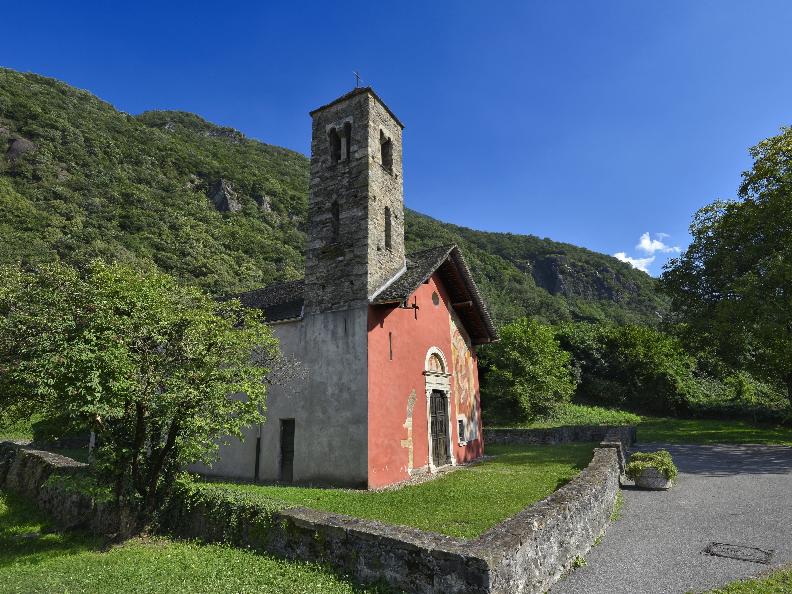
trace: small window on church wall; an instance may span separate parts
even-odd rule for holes
[[[465,436],[465,423],[463,419],[458,419],[458,438],[459,442],[464,442],[466,441]]]
[[[334,164],[338,163],[341,158],[341,138],[336,129],[332,128],[328,134],[329,138],[330,150],[331,162]]]
[[[331,205],[331,223],[332,237],[331,241],[335,243],[339,241],[340,231],[340,208],[337,200],[334,200]]]
[[[385,225],[385,246],[388,250],[392,249],[392,216],[391,211],[389,207],[385,207],[384,211]]]
[[[343,131],[343,148],[342,155],[343,159],[349,161],[350,157],[351,138],[351,134],[352,128],[351,123],[348,122],[344,124]]]
[[[433,292],[431,297],[432,301],[435,306],[439,306],[440,301],[438,293],[436,292],[437,291]]]
[[[392,145],[391,139],[386,137],[383,131],[380,131],[381,158],[383,167],[390,173],[392,173],[393,164]]]

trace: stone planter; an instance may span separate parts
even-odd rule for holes
[[[635,481],[636,486],[643,489],[656,490],[666,490],[670,489],[672,485],[672,481],[666,478],[666,477],[662,472],[657,469],[649,467],[642,470],[640,474]]]

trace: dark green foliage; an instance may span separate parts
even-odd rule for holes
[[[534,320],[523,318],[501,328],[501,340],[481,350],[481,364],[486,369],[482,381],[482,399],[491,418],[522,421],[548,417],[564,403],[568,402],[575,390],[575,381],[570,363],[571,357],[566,351],[562,350],[551,326],[544,325]]]
[[[181,286],[172,277],[156,271],[140,271],[126,265],[94,263],[81,273],[65,264],[53,263],[28,271],[18,266],[0,266],[0,405],[9,419],[26,419],[37,413],[50,424],[63,418],[62,431],[86,427],[95,433],[100,443],[94,465],[111,485],[118,500],[140,502],[145,516],[151,514],[167,492],[174,475],[185,466],[198,461],[211,462],[223,436],[241,437],[243,428],[262,422],[267,377],[277,354],[277,343],[257,310],[245,308],[236,300],[217,302],[198,288]],[[245,393],[247,398],[228,398],[229,394]]]
[[[748,370],[756,376],[784,387],[792,403],[792,128],[784,128],[781,134],[763,141],[750,150],[754,161],[753,168],[743,174],[743,182],[739,190],[740,201],[716,202],[700,210],[689,227],[693,240],[684,254],[669,263],[663,275],[663,287],[672,296],[674,312],[681,322],[687,340],[698,348],[712,352],[735,368]]]
[[[576,323],[559,326],[558,334],[562,347],[570,353],[580,375],[577,398],[585,402],[625,408],[646,412],[679,414],[687,411],[699,388],[695,377],[696,360],[686,353],[679,340],[661,332],[644,326],[613,326]]]
[[[632,480],[636,480],[644,469],[649,468],[653,468],[659,470],[668,480],[672,481],[676,478],[678,471],[672,460],[670,453],[666,450],[659,450],[655,452],[637,452],[632,454],[626,467],[625,472],[626,476]]]
[[[0,70],[0,146],[3,152],[12,138],[21,137],[33,142],[36,148],[13,160],[0,156],[0,263],[48,261],[59,257],[77,265],[97,257],[109,260],[151,259],[166,272],[215,292],[240,290],[302,275],[302,247],[305,235],[298,229],[306,214],[307,163],[303,155],[236,136],[189,113],[152,112],[136,117],[123,114],[88,93],[39,76]],[[230,182],[244,206],[240,216],[216,211],[206,194],[221,178]]]
[[[260,546],[265,543],[267,535],[277,518],[277,512],[288,507],[286,503],[273,498],[259,497],[255,493],[241,490],[228,490],[217,484],[197,482],[187,475],[182,475],[177,481],[167,504],[158,515],[159,528],[175,535],[192,537],[191,530],[195,512],[210,520],[215,533],[210,535],[210,541],[236,545],[250,545],[251,536]],[[257,534],[245,533],[244,527],[252,527]]]
[[[308,184],[308,160],[300,154],[245,138],[240,132],[214,125],[189,112],[153,111],[130,117],[86,92],[44,77],[0,69],[0,237],[0,263],[51,261],[58,258],[77,265],[95,258],[125,261],[148,260],[180,279],[218,294],[246,290],[302,276]],[[654,293],[655,280],[610,257],[570,245],[528,236],[479,232],[442,223],[408,210],[406,214],[407,241],[409,250],[451,242],[460,244],[497,320],[506,322],[528,315],[545,321],[582,320],[656,324],[667,308],[664,300]],[[208,196],[221,180],[230,184],[242,207],[239,212],[219,212]],[[32,141],[35,148],[13,159],[2,154],[15,137]]]

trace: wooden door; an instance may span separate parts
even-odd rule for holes
[[[280,451],[281,455],[280,474],[280,480],[284,482],[293,482],[293,476],[294,451],[295,431],[295,423],[294,419],[281,419],[280,426]]]
[[[432,452],[433,464],[437,467],[447,464],[449,462],[448,455],[448,413],[447,400],[443,392],[435,390],[431,392],[430,405],[430,422],[432,446]]]

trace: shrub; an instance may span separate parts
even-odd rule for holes
[[[504,419],[529,420],[549,416],[561,405],[569,400],[575,389],[575,379],[572,371],[570,354],[561,349],[552,327],[527,318],[523,318],[501,329],[501,341],[482,349],[482,361],[484,368],[482,387],[483,400],[493,417]]]
[[[197,481],[187,474],[183,474],[176,480],[172,494],[158,515],[158,523],[161,528],[182,536],[192,537],[193,510],[197,510],[210,523],[206,526],[209,540],[236,545],[261,545],[274,525],[278,512],[288,507],[287,503],[246,491],[229,489],[219,485]]]
[[[644,469],[653,468],[659,471],[670,481],[674,480],[678,474],[678,470],[674,464],[670,453],[666,450],[659,450],[655,452],[637,452],[632,454],[626,468],[626,476],[632,480],[636,480],[640,475]]]
[[[262,421],[266,390],[265,383],[278,352],[276,341],[256,311],[244,308],[238,301],[217,302],[201,290],[182,286],[166,274],[95,262],[82,272],[61,264],[49,264],[30,270],[17,266],[0,267],[0,406],[10,418],[27,418],[34,413],[47,420],[57,419],[61,429],[90,428],[100,441],[94,465],[108,483],[114,485],[117,500],[141,505],[143,521],[161,503],[180,468],[197,461],[212,462],[223,436],[241,436],[243,428]],[[38,426],[50,434],[58,428],[44,422]],[[244,398],[228,395],[245,394]]]
[[[660,414],[680,414],[689,410],[689,403],[695,399],[700,388],[695,373],[697,360],[687,353],[678,339],[662,332],[645,326],[630,325],[621,327],[583,323],[571,323],[558,327],[556,333],[562,347],[570,353],[580,379],[576,395],[581,401]]]

